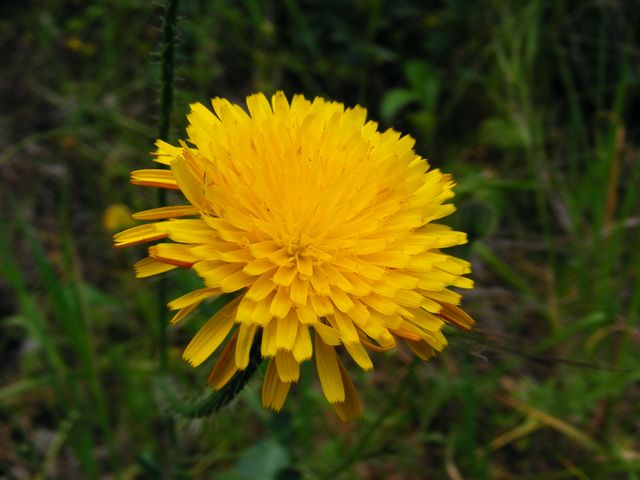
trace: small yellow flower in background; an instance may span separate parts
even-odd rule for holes
[[[121,203],[115,203],[109,205],[105,210],[102,221],[103,221],[103,228],[109,232],[114,232],[123,228],[130,226],[135,223],[131,218],[132,212],[127,206]]]
[[[71,135],[63,135],[58,141],[59,146],[63,148],[64,149],[69,150],[73,149],[77,146],[78,142],[77,138],[75,136]]]
[[[262,391],[262,405],[277,411],[282,408],[292,383],[299,381],[300,364],[314,357],[323,393],[344,422],[362,414],[357,394],[336,350],[342,350],[366,371],[374,367],[368,352],[390,350],[402,341],[421,358],[428,360],[448,344],[441,330],[447,322],[468,331],[475,322],[457,306],[462,296],[447,287],[473,288],[469,263],[441,252],[442,248],[466,243],[466,235],[434,222],[455,211],[453,205],[442,203],[454,197],[452,176],[430,169],[428,162],[413,151],[414,140],[390,129],[379,133],[377,122],[367,121],[365,108],[350,108],[318,98],[310,101],[297,94],[290,103],[281,91],[268,100],[262,93],[247,97],[248,115],[243,108],[218,97],[212,100],[213,113],[199,102],[190,106],[188,140],[176,147],[158,140],[156,161],[171,168],[132,171],[132,184],[180,190],[187,203],[134,213],[135,219],[153,221],[115,235],[116,246],[122,247],[166,239],[171,241],[149,247],[149,256],[135,264],[137,277],[148,277],[180,267],[191,268],[204,280],[205,287],[169,302],[169,308],[177,311],[171,322],[176,325],[205,300],[233,291],[240,294],[206,322],[184,351],[184,358],[195,367],[205,361],[228,339],[209,376],[209,384],[216,391],[248,365],[251,347],[258,331],[262,357],[269,359]]]
[[[93,56],[96,52],[96,45],[90,42],[86,42],[77,36],[73,35],[65,39],[65,44],[68,49],[75,52],[82,54],[86,56]]]

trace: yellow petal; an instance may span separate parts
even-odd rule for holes
[[[200,103],[194,103],[190,105],[191,110],[187,117],[190,124],[187,130],[189,134],[190,139],[201,149],[208,147],[209,140],[215,128],[220,128],[221,123],[217,117],[208,109]]]
[[[383,251],[360,256],[360,259],[373,264],[394,268],[404,268],[410,265],[411,260],[411,256],[399,252],[389,251]]]
[[[284,351],[278,351],[275,358],[278,374],[281,381],[286,383],[297,382],[300,374],[300,365],[291,352],[282,350]]]
[[[362,339],[361,342],[363,346],[372,351],[379,352],[384,352],[392,350],[396,345],[395,341],[391,344],[389,346],[377,345],[370,342],[366,340]]]
[[[287,287],[290,285],[297,274],[297,269],[292,266],[280,266],[276,272],[273,276],[273,282],[279,285]]]
[[[168,233],[170,239],[178,243],[199,244],[206,243],[216,238],[216,232],[201,219],[175,219],[159,224],[155,224],[158,229],[162,229]]]
[[[418,279],[411,275],[406,274],[396,270],[388,270],[383,278],[384,282],[393,286],[399,289],[415,289],[418,283]]]
[[[307,255],[299,255],[297,258],[297,268],[301,275],[308,277],[313,277],[313,266],[311,257]]]
[[[264,357],[272,357],[276,355],[278,349],[277,344],[277,326],[278,324],[277,319],[271,319],[264,327],[262,332],[261,347],[261,355]]]
[[[464,277],[457,277],[453,284],[453,286],[460,288],[470,289],[474,288],[474,281],[468,278]]]
[[[220,238],[229,242],[241,244],[245,240],[246,232],[239,230],[233,225],[228,222],[224,219],[211,215],[204,215],[203,213],[202,219],[210,229],[214,230]]]
[[[368,308],[361,303],[358,299],[353,299],[354,306],[347,312],[347,316],[353,320],[358,326],[366,325],[371,317],[371,313],[370,313]]]
[[[405,339],[405,342],[410,349],[420,358],[423,360],[429,360],[436,355],[436,350],[428,343],[424,340],[415,341],[407,339]]]
[[[148,224],[136,226],[114,235],[114,246],[118,248],[131,246],[162,239],[167,237],[167,232],[158,229],[156,224]]]
[[[270,313],[275,316],[279,318],[283,318],[287,315],[291,308],[293,303],[290,297],[288,289],[285,287],[280,286],[277,290],[276,294],[273,298],[270,308]]]
[[[199,303],[194,303],[194,304],[181,308],[172,318],[170,321],[170,325],[175,325],[185,318],[194,310],[199,306]]]
[[[172,206],[156,208],[135,213],[131,217],[137,220],[156,220],[181,217],[183,216],[198,215],[199,212],[197,208],[191,205],[179,205],[177,206]]]
[[[375,340],[383,350],[387,350],[395,346],[395,341],[393,336],[385,325],[385,322],[380,318],[376,318],[376,319],[366,324],[359,327],[367,336]],[[361,335],[360,341],[365,344]]]
[[[153,154],[156,158],[155,157],[155,161],[164,165],[169,165],[174,158],[178,158],[182,153],[182,148],[178,147],[175,147],[169,143],[168,143],[163,140],[156,140],[155,144],[157,149]]]
[[[359,337],[355,327],[352,320],[340,312],[336,311],[333,316],[326,317],[336,329],[340,332],[343,343],[359,343]]]
[[[457,275],[462,275],[467,274],[471,272],[471,266],[469,262],[465,260],[460,259],[447,255],[438,253],[430,252],[430,256],[435,257],[437,267],[447,272]]]
[[[181,309],[188,306],[192,305],[196,305],[206,299],[219,295],[219,291],[215,289],[206,288],[202,288],[190,292],[169,302],[168,307],[170,310],[174,310]]]
[[[244,272],[250,275],[257,276],[269,271],[275,268],[275,266],[269,259],[265,258],[259,258],[248,262],[243,269]]]
[[[333,263],[336,267],[340,267],[346,270],[355,272],[368,279],[378,281],[385,275],[385,269],[363,261],[357,258],[352,258],[341,255],[337,255]]]
[[[431,313],[438,313],[442,310],[441,304],[427,297],[424,297],[420,307]]]
[[[155,275],[163,273],[177,268],[177,266],[157,261],[155,258],[147,257],[135,263],[134,267],[136,278],[144,278]]]
[[[276,342],[278,350],[285,350],[289,351],[293,348],[297,333],[299,323],[295,312],[292,310],[283,318],[277,318],[277,331],[276,335],[277,339]]]
[[[475,320],[460,308],[451,304],[441,303],[442,308],[438,315],[450,323],[461,329],[468,331],[472,328],[475,323]]]
[[[276,117],[285,116],[289,113],[289,104],[284,93],[281,91],[277,91],[272,97],[271,102],[272,108]]]
[[[365,349],[361,343],[343,343],[348,352],[357,364],[364,370],[369,370],[373,369],[373,365],[369,356]]]
[[[435,350],[440,351],[447,345],[447,340],[439,329],[437,330],[429,330],[421,327],[422,325],[414,323],[414,321],[405,321],[402,325],[402,330],[406,333],[410,331],[411,335],[405,335],[404,338],[418,342],[423,339],[432,346]],[[419,338],[415,338],[416,335]]]
[[[462,298],[460,294],[447,289],[443,289],[439,291],[423,291],[422,293],[426,296],[435,301],[439,303],[448,303],[454,305],[460,304]]]
[[[217,257],[221,260],[227,262],[241,263],[250,262],[253,258],[247,248],[240,248],[235,250],[225,251],[217,251]],[[243,268],[243,272],[249,275],[255,275],[246,271],[246,264]]]
[[[380,295],[375,293],[372,293],[368,295],[360,298],[361,301],[375,310],[385,315],[390,315],[396,312],[399,306],[389,298]]]
[[[245,274],[242,270],[242,264],[236,263],[214,263],[215,268],[209,269],[206,261],[195,263],[194,268],[200,276],[204,278],[207,285],[212,288],[218,288],[225,292],[233,292],[252,284],[254,278]]]
[[[422,340],[421,336],[418,332],[414,332],[404,328],[391,328],[390,331],[395,335],[404,339],[412,340],[418,342]]]
[[[415,312],[415,318],[409,319],[408,318],[407,322],[416,326],[420,329],[425,331],[432,332],[437,332],[441,330],[444,325],[445,321],[440,314],[433,314],[428,312],[421,309],[413,309],[412,312]]]
[[[310,282],[316,294],[321,295],[330,295],[331,292],[328,281],[324,273],[320,271],[316,271],[310,278]]]
[[[313,327],[316,332],[317,336],[319,335],[322,339],[325,344],[335,346],[341,344],[341,335],[339,331],[331,327],[320,322],[317,322],[312,324]]]
[[[290,295],[293,302],[298,305],[302,305],[306,304],[308,292],[309,280],[298,275],[296,275],[291,284],[290,289]]]
[[[311,358],[313,353],[313,349],[308,325],[303,324],[299,324],[295,341],[292,351],[293,356],[298,363],[300,363]]]
[[[275,359],[273,359],[269,362],[263,383],[262,394],[262,405],[266,408],[271,409],[275,411],[279,411],[285,403],[291,383],[281,381],[278,374]]]
[[[249,111],[252,118],[258,120],[264,121],[272,117],[272,113],[271,108],[268,101],[262,92],[261,93],[253,94],[247,97],[246,102]]]
[[[345,395],[345,400],[342,402],[334,403],[333,406],[340,419],[344,422],[348,422],[360,418],[362,415],[362,410],[357,392],[348,374],[342,364],[339,364],[341,379],[344,385]]]
[[[176,147],[162,140],[156,140],[155,144],[157,148],[156,152],[154,154],[156,157],[155,161],[162,164],[169,165],[173,159],[177,158],[181,156],[183,151],[181,147]]]
[[[371,284],[366,281],[359,275],[353,272],[343,272],[343,274],[348,281],[352,285],[351,294],[357,297],[362,297],[370,294],[373,288]]]
[[[327,400],[331,403],[344,402],[345,398],[345,391],[340,371],[338,358],[334,348],[325,344],[321,339],[319,335],[316,335],[315,342],[315,356],[317,369],[323,392]]]
[[[282,266],[290,266],[293,258],[288,252],[286,248],[281,248],[268,256],[269,260],[273,262],[275,265]]]
[[[339,289],[345,291],[351,291],[353,287],[349,281],[343,276],[341,272],[330,263],[327,263],[318,268],[323,270],[330,284],[331,285],[335,285]]]
[[[225,339],[232,327],[234,322],[233,315],[231,315],[231,310],[235,305],[230,306],[229,304],[210,318],[194,337],[188,345],[183,354],[183,358],[193,366],[196,367],[206,360],[218,347]],[[230,302],[231,305],[236,302]]]
[[[241,324],[239,330],[238,338],[236,347],[235,356],[236,365],[239,370],[243,370],[248,366],[250,353],[257,327],[255,324]]]
[[[342,290],[338,287],[331,287],[331,300],[333,303],[340,311],[345,312],[349,311],[353,306],[354,304],[349,295]]]
[[[319,317],[323,317],[334,313],[334,309],[332,303],[328,297],[315,295],[311,295],[309,298],[312,307],[315,313]]]
[[[252,243],[249,247],[250,251],[257,259],[264,258],[268,257],[279,250],[280,248],[276,242],[272,241],[265,241],[263,242]]]
[[[245,296],[250,299],[256,301],[260,301],[266,298],[276,287],[274,283],[271,278],[272,274],[268,272],[263,274],[254,281],[249,289],[246,293]]]
[[[296,311],[298,319],[302,324],[311,324],[317,321],[318,317],[311,306],[308,304],[304,304],[297,306]]]
[[[178,159],[171,162],[171,171],[176,182],[183,194],[191,204],[198,208],[200,212],[209,212],[209,206],[202,187],[203,178],[197,178],[190,169],[186,160],[182,159]],[[190,155],[189,151],[185,151],[185,156]]]
[[[178,190],[179,188],[175,178],[170,170],[162,169],[142,169],[142,170],[131,171],[131,183],[135,185],[146,186]]]
[[[399,289],[394,296],[394,300],[399,304],[403,306],[412,307],[419,307],[423,300],[423,295],[422,295],[414,290]]]
[[[261,326],[265,326],[274,316],[269,312],[271,301],[271,295],[261,301],[257,302],[255,308],[253,312],[253,318],[255,322]]]
[[[256,319],[254,313],[258,304],[258,303],[251,300],[244,296],[238,304],[238,308],[236,312],[236,321],[239,323],[260,323]]]
[[[170,243],[164,243],[151,246],[149,249],[150,256],[159,261],[173,265],[189,268],[199,259],[191,253],[189,245]]]
[[[235,374],[238,370],[235,361],[235,347],[238,333],[236,332],[226,344],[224,349],[220,354],[208,377],[207,384],[217,391],[222,388]]]

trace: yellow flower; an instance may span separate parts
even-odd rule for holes
[[[130,208],[120,203],[114,203],[107,207],[103,215],[103,228],[111,233],[130,226],[136,222],[132,221]]]
[[[184,350],[184,358],[194,367],[207,360],[229,337],[208,378],[212,389],[221,389],[237,372],[247,367],[254,337],[261,331],[261,355],[269,361],[261,394],[264,407],[281,410],[291,385],[299,380],[300,364],[314,356],[322,391],[344,422],[362,414],[357,394],[336,350],[343,350],[365,371],[374,368],[368,352],[390,350],[401,340],[422,359],[430,359],[448,343],[441,331],[446,322],[468,330],[475,322],[457,306],[462,296],[447,287],[473,288],[469,263],[441,252],[442,248],[466,243],[466,235],[433,222],[455,211],[453,205],[442,203],[454,196],[452,176],[430,169],[428,162],[413,151],[414,139],[391,130],[379,133],[377,123],[366,120],[366,110],[316,98],[312,102],[297,94],[290,103],[281,91],[268,100],[262,93],[247,97],[248,114],[239,106],[218,97],[212,100],[213,113],[199,102],[190,106],[188,140],[176,147],[158,140],[156,161],[171,168],[132,171],[132,184],[180,190],[187,203],[135,213],[135,219],[153,221],[127,230],[114,237],[118,248],[163,239],[172,240],[149,247],[149,256],[134,265],[138,277],[146,277],[181,267],[194,269],[206,286],[168,303],[177,312],[171,323],[178,323],[204,301],[231,291],[238,296],[208,320]]]

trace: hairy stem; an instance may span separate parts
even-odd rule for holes
[[[178,0],[166,0],[162,28],[161,61],[161,107],[158,134],[158,138],[167,141],[169,136],[171,115],[173,103],[174,63],[175,37],[174,32]],[[160,367],[162,372],[166,372],[168,365],[168,343],[166,309],[166,280],[161,279],[158,286],[158,299],[159,309],[158,313],[159,323],[159,345]],[[159,189],[158,200],[159,206],[164,206],[166,202],[166,193],[165,189]]]

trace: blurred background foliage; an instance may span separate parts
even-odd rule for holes
[[[188,420],[175,415],[176,405],[205,396],[207,368],[189,369],[179,355],[205,314],[172,332],[170,379],[158,372],[156,281],[134,281],[131,265],[144,251],[115,251],[110,234],[130,224],[129,212],[155,206],[155,192],[128,186],[128,171],[147,167],[158,120],[161,5],[141,0],[33,0],[0,3],[0,202],[0,478],[50,478],[387,479],[638,478],[640,474],[640,214],[639,197],[640,5],[637,1],[365,0],[184,0],[179,5],[176,96],[171,140],[183,137],[188,104],[220,95],[240,102],[249,92],[282,90],[367,106],[371,117],[417,138],[416,150],[437,167],[456,174],[458,211],[449,222],[470,234],[471,243],[456,252],[472,260],[477,288],[465,298],[465,307],[478,319],[478,328],[470,336],[450,332],[451,346],[432,363],[414,363],[406,352],[377,356],[374,374],[354,373],[366,411],[360,422],[343,426],[326,406],[309,366],[279,416],[260,409],[258,380],[253,381],[233,405],[212,418]],[[186,291],[199,280],[187,273],[168,276],[172,296]]]

